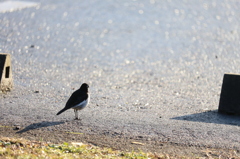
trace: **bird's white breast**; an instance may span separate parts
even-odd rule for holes
[[[76,105],[71,108],[75,109],[80,110],[86,107],[88,104],[90,100],[90,94],[87,99]]]

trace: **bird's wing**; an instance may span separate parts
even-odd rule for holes
[[[68,109],[72,108],[73,107],[82,102],[88,98],[88,94],[79,90],[75,92],[74,92],[69,99],[66,104],[65,108]]]

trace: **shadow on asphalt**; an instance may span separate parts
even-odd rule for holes
[[[240,126],[240,116],[232,115],[230,115],[218,113],[218,110],[210,110],[205,112],[193,114],[187,115],[172,118],[170,119],[179,120],[183,120],[197,122],[213,123],[220,124],[233,125]]]
[[[65,122],[49,122],[43,121],[45,122],[35,123],[34,123],[26,127],[22,130],[21,130],[16,133],[20,133],[27,132],[27,131],[39,128],[52,126],[57,125],[63,124]]]

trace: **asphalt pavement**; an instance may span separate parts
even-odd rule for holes
[[[227,1],[223,0],[167,0],[163,1],[157,0],[144,1],[140,0],[93,0],[89,1],[75,0],[62,1],[48,0],[34,0],[34,5],[8,11],[0,12],[0,53],[10,53],[12,57],[12,66],[14,81],[14,88],[10,93],[0,95],[0,125],[20,125],[24,132],[42,128],[53,133],[58,130],[94,134],[98,133],[108,135],[131,136],[153,140],[192,145],[200,145],[240,149],[240,117],[217,114],[223,77],[224,73],[240,73],[240,2],[236,0]],[[73,91],[79,88],[84,81],[90,85],[91,103],[79,113],[81,121],[74,121],[74,110],[69,110],[56,117],[57,112],[64,107],[67,100]]]

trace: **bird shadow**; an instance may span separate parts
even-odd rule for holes
[[[31,124],[23,129],[15,133],[22,133],[27,132],[27,131],[36,129],[44,127],[48,127],[62,124],[65,122],[52,122],[42,121],[44,122],[35,123]]]
[[[180,116],[172,118],[171,119],[177,120],[181,120],[197,122],[212,123],[220,124],[231,125],[240,126],[240,116],[235,115],[223,114],[218,112],[218,110],[211,110],[209,111],[198,113],[188,115]]]

